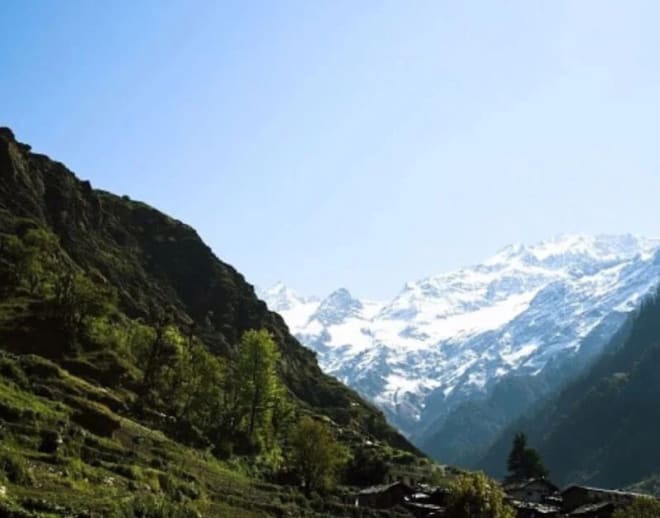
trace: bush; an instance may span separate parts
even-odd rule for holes
[[[139,497],[124,505],[111,516],[114,518],[199,518],[200,515],[195,508],[187,504],[179,504],[168,501],[161,497],[149,496]]]
[[[449,490],[449,499],[445,515],[449,518],[513,518],[515,514],[512,508],[504,503],[504,493],[497,483],[489,479],[482,473],[460,475],[451,484]]]
[[[27,377],[20,367],[16,363],[16,362],[7,358],[0,358],[0,376],[12,380],[17,384],[22,387],[28,386],[29,382]]]
[[[619,509],[613,514],[613,518],[657,518],[660,514],[660,501],[650,498],[636,498],[631,505],[623,509]]]
[[[389,467],[388,463],[374,452],[369,452],[363,449],[359,449],[346,467],[346,480],[348,484],[362,487],[380,484],[384,482],[389,472]]]
[[[10,453],[3,453],[0,457],[0,468],[10,482],[19,485],[27,486],[32,485],[34,481],[32,473],[24,459],[17,455]]]

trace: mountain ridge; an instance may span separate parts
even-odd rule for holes
[[[316,506],[293,485],[283,489],[277,476],[284,476],[284,454],[289,448],[285,429],[303,416],[320,422],[348,455],[368,441],[374,452],[420,474],[430,475],[434,468],[411,443],[389,426],[380,410],[318,367],[316,355],[293,338],[280,315],[270,311],[238,270],[217,258],[193,228],[144,203],[96,189],[59,163],[17,141],[10,129],[0,128],[0,368],[1,462],[23,467],[30,476],[5,480],[5,466],[0,471],[2,491],[0,514],[15,516],[37,516],[23,511],[35,509],[55,515],[115,516],[120,507],[150,505],[184,508],[198,516],[201,508],[211,516],[325,515],[333,505],[337,514],[348,512],[339,497]],[[233,379],[243,355],[251,352],[242,341],[256,332],[274,351],[268,380],[279,400],[254,411],[266,424],[247,427],[239,391],[246,388]],[[268,435],[256,436],[258,426]],[[47,434],[47,446],[40,446]]]
[[[631,235],[607,235],[591,236],[568,234],[532,245],[510,244],[480,264],[410,282],[391,300],[364,302],[344,294],[346,307],[339,308],[331,319],[320,319],[314,314],[319,303],[290,304],[289,309],[280,310],[292,331],[302,342],[317,352],[322,367],[335,375],[383,408],[390,420],[427,450],[449,462],[466,461],[446,447],[438,451],[428,445],[446,418],[463,403],[488,400],[499,380],[512,376],[527,376],[530,380],[565,357],[573,359],[574,374],[595,357],[643,297],[657,286],[660,275],[660,240]],[[537,387],[532,401],[556,387],[549,381],[547,386]],[[262,291],[263,299],[278,311],[277,304]],[[490,432],[486,442],[495,439]]]

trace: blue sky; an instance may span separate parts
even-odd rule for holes
[[[0,4],[0,124],[11,126],[19,139],[59,160],[95,186],[146,201],[194,226],[220,257],[236,266],[251,282],[266,286],[280,279],[302,292],[322,295],[341,285],[364,297],[393,296],[405,281],[477,262],[511,242],[535,242],[562,233],[636,233],[660,237],[660,53],[660,3],[653,1],[504,1],[498,2],[348,1],[72,1],[3,0]]]

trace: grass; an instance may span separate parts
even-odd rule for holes
[[[327,504],[306,500],[296,489],[259,481],[251,475],[249,464],[236,459],[228,462],[220,461],[207,452],[191,449],[169,439],[162,433],[146,427],[136,421],[119,416],[100,402],[100,394],[121,401],[121,395],[93,385],[42,359],[36,360],[32,357],[16,357],[0,353],[0,363],[15,371],[17,377],[25,376],[29,386],[24,387],[7,380],[0,381],[0,404],[15,420],[4,419],[0,444],[0,478],[7,494],[0,502],[0,515],[15,516],[129,516],[138,510],[145,516],[213,516],[331,516],[344,506],[339,500]],[[82,401],[119,422],[121,426],[109,437],[100,437],[80,426],[72,419]],[[39,451],[43,431],[61,430],[62,444],[55,453],[43,453]],[[33,385],[49,390],[57,402],[29,391]],[[35,372],[49,374],[35,379]],[[324,511],[325,504],[334,512]]]

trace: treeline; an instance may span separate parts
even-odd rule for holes
[[[143,318],[130,318],[121,311],[116,291],[99,272],[82,270],[60,247],[56,236],[44,229],[32,227],[15,234],[0,234],[0,294],[4,300],[24,300],[29,307],[35,326],[50,326],[64,337],[61,348],[48,343],[46,355],[64,358],[84,358],[86,354],[102,352],[114,362],[110,382],[117,388],[126,388],[132,394],[129,411],[132,416],[162,430],[180,442],[210,451],[219,458],[226,459],[236,455],[250,456],[276,476],[302,484],[307,492],[329,490],[351,461],[348,451],[338,443],[328,425],[313,417],[302,415],[278,375],[280,356],[276,342],[267,330],[248,330],[241,337],[236,356],[228,359],[212,354],[196,334],[194,322],[182,322],[172,309],[155,307]],[[380,481],[387,472],[384,468],[377,476]]]

